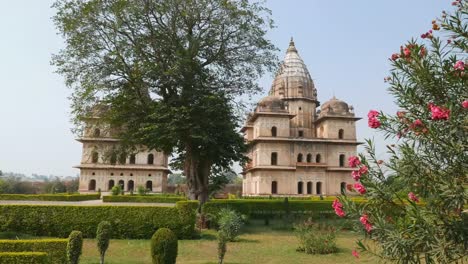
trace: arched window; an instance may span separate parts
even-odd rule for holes
[[[134,154],[130,155],[129,163],[131,164],[135,164],[136,160],[136,156],[137,155]]]
[[[113,165],[115,165],[117,161],[117,155],[116,153],[112,153],[110,159],[110,163]]]
[[[322,193],[321,187],[322,189],[322,184],[321,182],[317,182],[316,185],[316,194],[321,195],[319,194],[323,194]]]
[[[338,133],[338,137],[339,139],[343,139],[344,137],[344,130],[343,129],[339,129]]]
[[[316,156],[316,163],[321,163],[321,156],[322,155],[318,154]]]
[[[304,131],[300,130],[298,132],[298,137],[303,137],[304,135]]]
[[[95,128],[93,133],[93,137],[100,137],[100,129],[99,128]]]
[[[345,155],[343,154],[342,153],[339,157],[339,165],[340,167],[344,167],[345,165]]]
[[[272,152],[271,155],[271,165],[277,165],[278,161],[278,156],[277,152]]]
[[[302,162],[303,161],[303,157],[302,153],[299,153],[297,157],[297,162]]]
[[[306,159],[307,163],[311,163],[312,161],[312,154],[309,153],[309,155],[308,153]]]
[[[124,180],[119,180],[119,182],[118,183],[121,188],[121,190],[124,190]]]
[[[277,127],[275,126],[274,125],[271,129],[271,135],[272,137],[276,137],[277,135]]]
[[[340,189],[342,195],[343,193],[343,196],[346,192],[346,182],[341,182],[340,185]]]
[[[297,183],[297,193],[299,194],[303,194],[303,182],[301,181]]]
[[[92,179],[92,181],[91,179],[88,186],[88,190],[91,191],[95,191],[96,189],[96,180]]]
[[[92,163],[98,163],[99,157],[99,156],[98,152],[94,151],[92,153]]]
[[[147,164],[154,164],[154,155],[153,154],[149,154],[147,158]]]
[[[271,186],[271,193],[273,194],[277,194],[278,184],[277,186],[277,181],[272,181]]]
[[[310,182],[307,182],[307,194],[312,194],[312,182],[308,181]]]
[[[133,180],[129,180],[127,186],[128,189],[126,190],[130,191],[134,190],[134,181]]]
[[[109,180],[108,187],[109,192],[114,186],[115,184],[114,180]]]
[[[150,191],[154,190],[153,189],[152,181],[147,181],[146,184],[146,189]]]
[[[119,157],[119,163],[121,164],[125,164],[126,162],[126,155],[125,154],[121,154]]]

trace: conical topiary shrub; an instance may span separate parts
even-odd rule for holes
[[[170,229],[166,228],[159,228],[154,234],[151,239],[151,246],[152,264],[175,264],[177,256],[178,250],[178,242],[177,237]]]

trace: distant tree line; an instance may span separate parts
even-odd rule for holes
[[[10,177],[0,178],[0,194],[30,194],[53,193],[74,193],[78,191],[79,185],[79,178],[75,178],[71,180],[64,180],[58,177],[41,182],[27,181],[23,181],[20,177],[8,176]]]

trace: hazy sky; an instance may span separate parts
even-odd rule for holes
[[[396,108],[383,80],[389,69],[388,57],[399,48],[402,43],[427,31],[431,25],[431,20],[440,14],[443,9],[451,10],[450,1],[432,0],[351,1],[347,0],[270,0],[266,3],[272,11],[277,28],[270,32],[269,37],[281,50],[281,59],[292,35],[300,55],[306,63],[317,88],[319,100],[323,103],[334,95],[353,105],[358,116],[365,117],[369,109],[381,109],[388,112],[394,112]],[[53,1],[43,0],[0,0],[0,170],[19,172],[27,174],[33,173],[61,175],[76,175],[79,171],[71,167],[80,163],[81,146],[70,131],[70,111],[68,98],[70,91],[65,87],[62,77],[55,74],[50,62],[51,54],[55,53],[64,45],[51,20],[54,11],[51,7]],[[358,139],[380,136],[367,127],[367,120],[360,120],[357,125]],[[271,84],[272,78],[270,74],[259,80],[266,94]]]

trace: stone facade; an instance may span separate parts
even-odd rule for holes
[[[317,92],[311,77],[294,44],[291,40],[285,59],[276,76],[268,96],[259,101],[255,110],[249,116],[243,129],[245,139],[252,145],[247,154],[250,160],[243,172],[243,195],[250,196],[273,195],[333,195],[347,191],[347,185],[354,184],[350,174],[353,169],[348,166],[347,158],[355,154],[357,145],[355,122],[361,118],[355,117],[353,108],[346,103],[334,97],[325,103],[317,110],[320,105],[317,99]]]
[[[80,169],[80,184],[79,189],[80,193],[97,192],[99,189],[104,192],[111,191],[112,187],[118,184],[127,192],[137,190],[138,186],[142,186],[151,192],[162,192],[166,189],[167,183],[167,176],[170,171],[168,168],[168,156],[161,152],[150,150],[143,146],[137,147],[137,150],[126,154],[119,154],[119,140],[114,137],[116,130],[101,121],[94,111],[94,115],[86,119],[86,125],[82,137],[77,140],[83,144],[81,164],[75,167]]]

